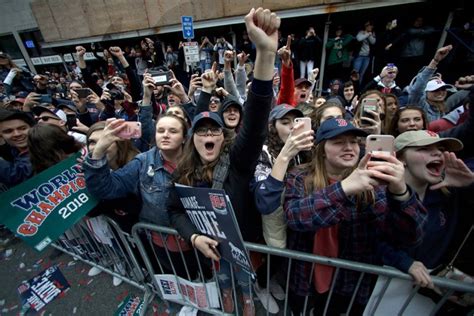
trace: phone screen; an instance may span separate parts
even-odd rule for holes
[[[76,115],[72,114],[67,114],[67,124],[68,130],[73,130],[71,129],[75,126],[77,126]]]

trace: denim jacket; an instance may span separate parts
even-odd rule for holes
[[[159,150],[155,147],[148,151],[138,155],[123,167],[115,171],[110,171],[107,161],[105,157],[99,160],[94,160],[89,155],[84,162],[83,166],[87,187],[90,193],[96,197],[102,199],[111,199],[125,196],[130,193],[135,194],[141,198],[142,202],[142,207],[139,215],[140,221],[145,221],[164,226],[169,226],[169,220],[168,213],[165,207],[168,196],[171,177],[170,173],[163,167],[163,159]]]

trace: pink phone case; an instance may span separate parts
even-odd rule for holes
[[[297,129],[294,129],[292,133],[294,135],[298,135],[304,132],[312,130],[311,129],[311,119],[307,117],[299,117],[301,118],[296,118],[294,119],[294,123],[296,124],[300,122],[303,122],[304,125],[301,127]]]
[[[390,135],[369,135],[368,137],[367,135],[366,146],[366,152],[369,153],[380,153],[388,156],[392,155],[392,154],[394,150],[394,137]]]
[[[136,139],[140,138],[142,134],[141,124],[142,123],[134,121],[136,122],[125,122],[126,126],[126,127],[117,134],[120,138],[127,139]]]

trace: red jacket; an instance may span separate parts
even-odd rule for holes
[[[294,82],[294,76],[293,65],[291,61],[289,68],[282,63],[281,76],[281,84],[279,93],[277,101],[277,105],[283,104],[283,103],[295,106],[297,105],[294,96],[295,87]]]

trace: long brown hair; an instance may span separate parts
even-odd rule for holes
[[[390,117],[389,113],[388,115],[387,102],[387,98],[391,98],[394,99],[397,106],[397,111],[399,108],[399,101],[397,96],[393,94],[386,94],[385,97],[385,115],[384,122],[383,126],[384,126],[383,130],[384,134],[389,134],[392,123],[394,116]]]
[[[116,142],[117,150],[117,154],[115,163],[118,168],[122,167],[134,158],[134,157],[140,153],[138,149],[136,149],[131,140],[124,140],[122,141]],[[104,130],[106,123],[105,121],[101,121],[92,125],[89,129],[86,135],[87,137],[87,146],[89,146],[89,137],[95,132]]]
[[[321,120],[325,111],[329,108],[336,108],[340,109],[343,117],[344,117],[346,111],[345,111],[344,107],[339,104],[334,102],[328,101],[323,104],[310,114],[309,117],[311,118],[313,130],[317,130],[321,124]]]
[[[407,110],[413,110],[417,111],[421,114],[423,122],[423,130],[427,130],[428,124],[427,118],[425,113],[424,110],[417,106],[413,105],[408,105],[406,106],[398,109],[395,113],[390,123],[390,127],[388,129],[388,134],[392,135],[392,136],[396,137],[401,133],[398,129],[398,123],[400,119],[402,113]]]
[[[194,186],[196,181],[203,181],[208,183],[212,183],[214,167],[217,165],[221,156],[224,152],[229,152],[232,143],[235,137],[235,132],[232,130],[224,128],[223,130],[224,136],[224,141],[221,147],[220,153],[217,159],[211,163],[203,164],[201,160],[200,156],[195,147],[193,139],[193,135],[187,140],[183,150],[183,155],[180,160],[174,173],[175,182],[183,185]]]
[[[376,94],[383,100],[383,109],[381,109],[380,108],[378,112],[380,116],[381,126],[381,130],[384,130],[384,116],[386,112],[386,102],[385,95],[381,92],[377,90],[369,90],[364,93],[363,93],[359,99],[357,107],[355,111],[353,122],[357,124],[357,126],[361,126],[360,121],[361,121],[362,109],[362,101],[368,97],[369,95]],[[382,110],[383,110],[383,114],[382,115]]]
[[[69,135],[59,126],[47,124],[38,124],[35,126],[31,127],[28,133],[28,148],[30,160],[35,173],[38,173],[56,164],[65,159],[69,155],[78,151],[83,147],[73,137]]]
[[[269,124],[268,134],[266,143],[268,147],[268,151],[271,155],[271,159],[274,160],[277,158],[285,144],[279,136],[275,126],[277,120],[275,120]],[[299,159],[299,163],[306,162],[311,160],[311,152],[307,151],[300,151],[295,158]],[[288,170],[292,168],[298,162],[295,159],[291,159],[288,165]]]
[[[313,158],[311,162],[300,167],[308,171],[304,181],[305,193],[310,195],[315,190],[320,190],[330,185],[330,179],[326,167],[325,160],[327,159],[325,151],[325,145],[327,141],[324,140],[317,144],[313,150]],[[358,209],[374,203],[374,192],[370,191],[366,191],[358,194],[356,196],[357,205]],[[357,167],[357,164],[354,167],[346,169],[341,176],[343,180],[348,177]]]

